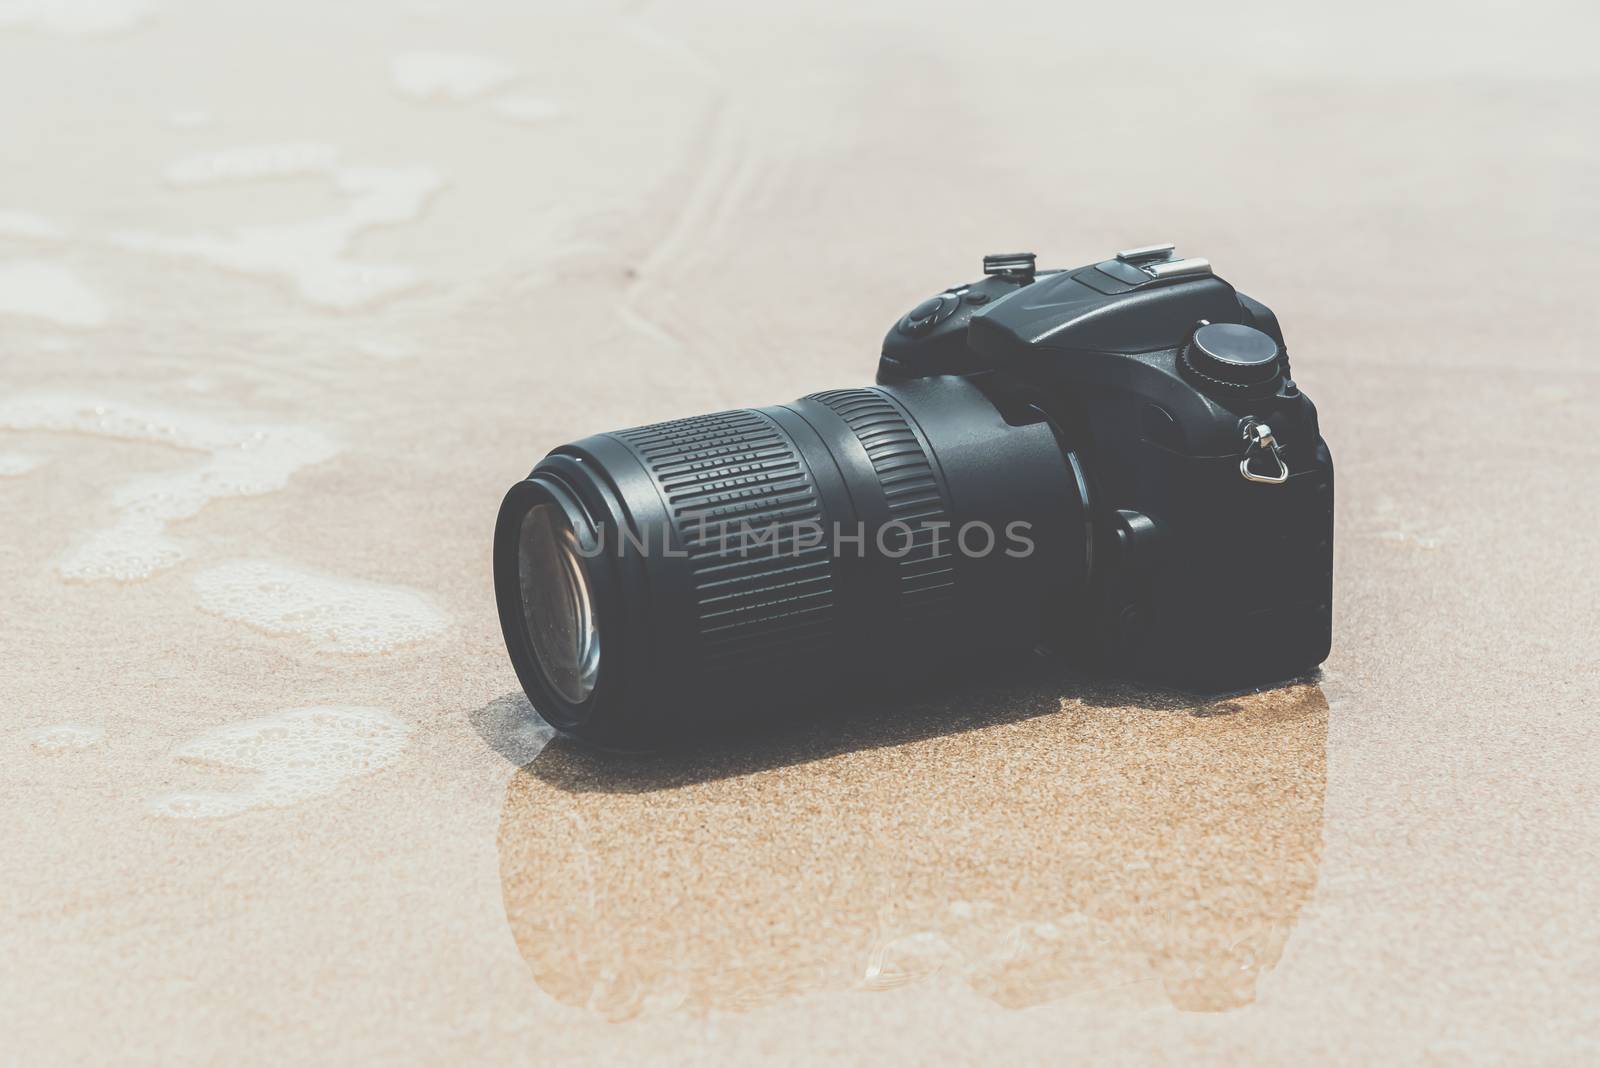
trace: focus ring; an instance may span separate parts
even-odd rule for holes
[[[902,618],[926,619],[948,610],[954,602],[956,576],[949,502],[927,448],[897,404],[875,389],[838,389],[808,396],[832,410],[850,429],[868,455],[887,503],[890,523],[901,523],[909,533],[897,562],[898,601]]]
[[[768,416],[748,408],[671,421],[613,433],[635,453],[655,482],[688,565],[704,667],[711,671],[763,669],[807,661],[831,643],[834,623],[834,580],[832,555],[822,536],[824,513],[814,478],[789,435]]]

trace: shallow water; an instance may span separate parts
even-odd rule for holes
[[[1324,20],[1277,7],[1008,8],[1003,24],[906,4],[817,14],[709,4],[656,7],[0,0],[0,589],[1,815],[10,846],[0,885],[0,1051],[21,1063],[371,1061],[746,1063],[754,1058],[859,1062],[1578,1061],[1600,1038],[1600,934],[1589,886],[1599,851],[1595,397],[1590,295],[1600,279],[1593,11],[1554,3],[1433,13],[1357,3]],[[668,758],[597,760],[530,718],[502,649],[487,567],[499,495],[551,446],[590,432],[867,381],[880,335],[900,312],[1009,247],[1061,263],[1168,238],[1275,307],[1339,464],[1335,650],[1320,678],[1219,703],[1085,681],[1045,665],[931,696],[814,710],[813,722]]]

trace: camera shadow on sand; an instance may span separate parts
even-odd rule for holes
[[[912,689],[883,694],[838,696],[774,714],[765,709],[719,733],[687,735],[659,749],[646,751],[607,751],[555,732],[541,721],[522,692],[511,692],[470,713],[469,720],[485,744],[519,768],[546,754],[533,773],[557,786],[575,791],[636,792],[656,790],[810,762],[862,749],[901,745],[936,736],[983,729],[1061,711],[1065,705],[1118,708],[1136,705],[1147,710],[1203,717],[1230,715],[1245,710],[1259,693],[1318,682],[1320,672],[1253,690],[1219,694],[1201,694],[1087,676],[1056,657],[1032,653],[978,679],[962,678],[936,679]]]
[[[558,1000],[619,1020],[654,1011],[742,1010],[791,996],[925,984],[962,987],[1014,1009],[1072,996],[1220,1012],[1251,1003],[1314,889],[1321,852],[1328,705],[1317,683],[1304,679],[1265,691],[1210,698],[1086,680],[1052,661],[1034,657],[997,683],[963,685],[889,704],[833,706],[760,733],[723,737],[653,754],[606,754],[549,734],[520,695],[501,698],[471,716],[481,736],[519,768],[508,785],[498,840],[505,908],[513,935],[539,986]]]

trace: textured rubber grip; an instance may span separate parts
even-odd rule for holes
[[[847,424],[867,453],[886,501],[891,523],[904,523],[905,539],[902,545],[889,545],[893,552],[905,551],[897,560],[899,617],[924,621],[950,610],[954,606],[955,587],[954,532],[948,498],[929,452],[901,409],[879,390],[856,388],[815,393],[808,398],[829,407]]]
[[[633,451],[657,484],[688,566],[703,667],[710,671],[759,669],[770,672],[786,665],[799,670],[833,641],[835,618],[833,555],[824,536],[826,521],[814,477],[789,435],[767,415],[747,408],[687,418],[613,433]]]

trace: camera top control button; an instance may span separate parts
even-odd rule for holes
[[[1230,323],[1205,323],[1195,330],[1183,354],[1190,368],[1204,378],[1230,386],[1251,387],[1275,380],[1280,372],[1282,361],[1279,347],[1272,337],[1252,326]]]
[[[898,326],[900,333],[915,337],[924,334],[950,317],[958,309],[962,299],[956,294],[946,293],[925,300],[907,313]]]

